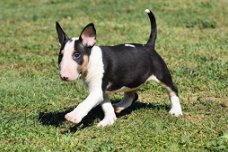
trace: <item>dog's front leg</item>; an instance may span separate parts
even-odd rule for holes
[[[100,127],[104,127],[110,125],[112,125],[115,121],[117,119],[116,117],[116,113],[115,115],[114,109],[112,105],[110,100],[109,100],[107,96],[106,96],[104,101],[101,104],[102,109],[104,113],[104,117],[103,120],[100,121],[97,126]]]
[[[90,110],[99,104],[103,101],[103,92],[101,91],[92,91],[86,99],[77,106],[74,110],[69,113],[65,115],[65,118],[69,121],[73,123],[77,123],[76,124],[80,123],[83,118],[87,115]]]

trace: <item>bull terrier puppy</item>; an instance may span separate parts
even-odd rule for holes
[[[171,109],[169,113],[176,116],[182,115],[182,109],[179,101],[178,90],[173,82],[169,71],[165,63],[159,54],[155,50],[155,44],[157,33],[157,27],[154,14],[148,9],[144,10],[148,15],[151,25],[151,31],[149,39],[146,44],[129,43],[110,46],[96,46],[96,31],[93,23],[86,25],[82,31],[79,37],[69,38],[57,21],[56,24],[56,28],[60,45],[60,49],[58,58],[58,62],[60,69],[60,76],[63,81],[73,81],[82,76],[89,89],[89,96],[82,102],[71,112],[65,115],[65,118],[69,121],[76,124],[80,122],[88,113],[91,109],[100,104],[104,112],[104,118],[97,125],[102,127],[113,124],[117,118],[115,113],[119,113],[131,105],[138,98],[137,91],[145,82],[154,81],[164,86],[168,91],[171,103]],[[112,105],[107,94],[110,92],[115,92],[118,91],[124,91],[124,98],[118,103]]]

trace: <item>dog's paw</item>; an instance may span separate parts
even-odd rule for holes
[[[111,125],[115,122],[117,118],[116,119],[116,115],[109,115],[111,116],[106,116],[103,120],[99,122],[97,126],[99,127],[103,127]]]
[[[122,107],[116,106],[118,105],[113,105],[115,113],[119,113],[123,110],[125,109]]]
[[[183,115],[181,108],[176,108],[175,107],[171,108],[171,110],[169,112],[170,114],[175,116],[178,117],[182,115]]]
[[[65,117],[66,120],[75,124],[77,124],[81,122],[81,118],[78,118],[77,115],[74,111],[71,112],[66,114]]]

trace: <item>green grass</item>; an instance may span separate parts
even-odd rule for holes
[[[0,151],[137,151],[228,151],[228,39],[228,22],[227,17],[228,9],[226,0],[197,0],[187,1],[183,0],[161,1],[142,0],[120,1],[92,0],[78,1],[72,0],[68,1],[58,0],[23,0],[19,1],[11,0],[0,0],[0,109]],[[83,26],[90,22],[94,22],[97,30],[97,45],[110,45],[127,42],[134,42],[145,43],[150,33],[150,25],[146,14],[142,11],[146,8],[152,9],[156,16],[158,27],[158,37],[156,45],[157,50],[166,61],[179,88],[181,101],[183,108],[184,116],[180,118],[173,117],[168,114],[169,106],[169,101],[166,91],[155,83],[147,83],[139,91],[139,100],[130,108],[120,115],[114,125],[104,128],[97,128],[96,124],[102,119],[102,112],[100,108],[96,108],[85,119],[82,124],[75,126],[65,121],[63,117],[66,112],[73,108],[86,97],[87,91],[81,80],[73,83],[66,83],[59,80],[57,62],[58,46],[57,35],[55,29],[55,21],[59,21],[70,37],[78,36]],[[122,93],[111,95],[112,101],[121,100]]]

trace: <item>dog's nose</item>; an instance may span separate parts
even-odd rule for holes
[[[69,71],[65,70],[61,70],[59,74],[60,74],[60,78],[64,81],[68,81],[70,79],[70,75]]]
[[[66,81],[70,78],[65,76],[60,76],[63,81]]]

